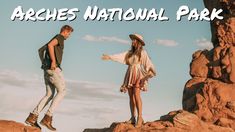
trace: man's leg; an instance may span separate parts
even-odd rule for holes
[[[38,115],[39,115],[39,114],[44,108],[52,99],[55,93],[55,89],[54,85],[51,84],[49,80],[49,77],[50,75],[46,73],[44,73],[44,77],[46,88],[46,94],[40,101],[36,107],[33,111],[32,113]]]
[[[58,68],[55,71],[56,75],[55,73],[54,79],[55,79],[53,83],[56,89],[57,93],[53,99],[51,104],[46,114],[50,116],[52,116],[54,111],[55,111],[56,107],[60,104],[61,101],[64,97],[66,93],[65,81],[63,75],[62,71]]]
[[[64,97],[66,93],[66,90],[64,78],[62,72],[58,67],[54,72],[54,75],[53,73],[51,84],[52,82],[55,87],[57,91],[57,93],[55,97],[54,97],[48,110],[44,117],[40,123],[45,126],[49,129],[51,130],[55,130],[57,129],[52,126],[52,119],[53,113],[55,109],[59,104]]]
[[[25,122],[30,125],[32,126],[39,127],[40,129],[42,128],[38,125],[37,121],[39,113],[41,112],[48,103],[53,97],[55,92],[55,89],[52,84],[50,84],[49,80],[48,82],[48,77],[47,73],[44,72],[44,77],[46,88],[46,94],[40,101],[33,111],[34,112],[31,112],[29,116],[27,118]]]

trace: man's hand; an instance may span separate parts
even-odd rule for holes
[[[110,60],[112,58],[108,55],[104,54],[103,53],[102,60]]]
[[[51,68],[49,69],[54,70],[56,69],[56,63],[54,62],[51,63]]]

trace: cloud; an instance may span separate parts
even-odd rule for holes
[[[0,73],[0,86],[14,86],[23,88],[32,86],[33,85],[38,85],[40,80],[42,80],[42,78],[35,74],[35,75],[28,76],[24,76],[24,75],[19,73],[15,71],[9,70],[1,70]]]
[[[108,83],[98,82],[80,81],[68,80],[65,82],[67,83],[68,91],[68,97],[74,99],[79,99],[84,98],[82,99],[92,98],[102,100],[108,100],[123,99],[123,95],[119,94],[117,94],[119,91],[119,85],[112,84]]]
[[[196,42],[197,46],[198,46],[203,49],[205,49],[205,48],[210,50],[211,48],[212,50],[213,46],[212,42],[204,38],[196,40]]]
[[[117,37],[113,36],[97,36],[99,37],[90,35],[86,35],[82,38],[85,40],[95,42],[114,42],[123,44],[127,44],[131,43],[127,40],[121,39]]]
[[[178,45],[178,43],[177,42],[173,40],[163,39],[158,39],[154,42],[157,44],[169,47],[174,47]]]

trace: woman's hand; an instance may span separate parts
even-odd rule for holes
[[[139,84],[141,88],[145,86],[144,85],[146,80],[146,78],[142,78],[144,79],[141,79]]]
[[[127,91],[127,89],[126,88],[122,86],[121,88],[120,86],[120,92],[126,93]]]
[[[110,60],[112,58],[108,55],[104,54],[103,53],[102,60]]]
[[[142,78],[139,82],[139,86],[138,84],[139,88],[143,91],[147,91],[147,87],[145,85],[145,81],[147,81],[147,78]]]
[[[141,79],[139,83],[140,87],[144,87],[145,81],[149,81],[148,80],[150,77],[150,75],[149,75],[145,76],[145,77]]]

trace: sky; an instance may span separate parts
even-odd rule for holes
[[[112,122],[128,120],[130,116],[128,95],[119,92],[119,88],[123,80],[127,66],[116,62],[106,61],[101,60],[102,54],[113,54],[122,52],[130,49],[130,43],[129,34],[136,33],[141,34],[144,38],[146,45],[144,48],[148,53],[157,71],[157,76],[153,78],[149,81],[149,85],[148,92],[142,92],[143,106],[143,116],[146,121],[153,121],[173,110],[182,109],[181,101],[185,83],[190,79],[189,70],[189,66],[194,52],[201,49],[212,48],[209,21],[188,21],[187,16],[183,17],[181,21],[176,21],[176,13],[179,7],[186,4],[190,9],[197,8],[199,12],[204,8],[203,1],[187,0],[150,0],[146,1],[136,0],[135,2],[126,0],[104,0],[100,1],[94,0],[69,0],[65,2],[61,0],[57,0],[45,1],[47,0],[35,1],[26,0],[18,1],[5,1],[0,5],[1,15],[0,36],[1,36],[0,51],[0,106],[0,119],[14,120],[23,123],[25,119],[45,93],[45,89],[43,79],[43,72],[40,68],[40,62],[37,50],[58,33],[63,25],[68,24],[74,28],[72,35],[66,40],[62,65],[68,92],[65,98],[57,109],[54,115],[54,124],[57,128],[59,132],[72,131],[81,131],[86,128],[99,128],[108,127]],[[159,12],[160,8],[165,8],[165,15],[169,17],[169,21],[120,21],[116,19],[112,21],[83,20],[83,16],[88,6],[103,8],[122,8],[124,11],[130,8],[136,10],[145,8],[149,9],[156,8]],[[13,22],[10,18],[14,10],[17,6],[22,6],[25,13],[30,7],[37,11],[42,8],[49,9],[58,8],[78,8],[77,18],[72,21],[21,21],[17,19]],[[49,131],[43,127],[43,131]],[[43,116],[44,110],[39,117]],[[64,125],[69,122],[71,125]]]

